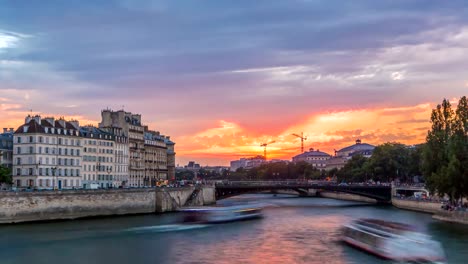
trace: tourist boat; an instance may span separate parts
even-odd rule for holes
[[[414,227],[408,225],[395,222],[390,222],[374,219],[358,219],[344,226],[342,237],[343,241],[353,246],[385,259],[397,261],[404,261],[427,263],[446,263],[445,254],[440,244],[427,235],[415,231]]]
[[[186,224],[208,224],[238,221],[252,219],[262,217],[262,207],[248,204],[243,205],[238,205],[219,207],[211,207],[189,208],[179,210],[183,213],[182,222]]]

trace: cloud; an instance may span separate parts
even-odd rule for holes
[[[408,141],[418,140],[420,133],[414,139],[397,131],[392,126],[403,127],[410,130],[422,120],[427,109],[425,102],[437,102],[444,98],[458,98],[466,93],[466,69],[468,64],[468,7],[464,1],[454,0],[447,3],[420,1],[363,1],[348,3],[340,1],[301,1],[289,2],[260,0],[252,2],[238,2],[211,1],[201,5],[196,1],[142,1],[137,4],[127,0],[89,2],[84,1],[27,3],[12,1],[2,4],[0,11],[0,96],[9,100],[8,117],[0,116],[0,122],[12,122],[30,110],[74,116],[79,115],[88,120],[98,120],[101,108],[121,108],[142,114],[146,123],[180,140],[181,157],[198,153],[231,155],[227,143],[253,146],[247,149],[236,149],[241,153],[256,153],[262,149],[258,146],[262,139],[281,138],[280,142],[271,146],[272,155],[287,156],[279,149],[297,150],[297,139],[291,139],[289,133],[309,130],[308,144],[328,149],[348,144],[357,135],[374,142],[398,135]],[[363,130],[360,134],[348,135],[338,132]],[[225,128],[220,119],[234,126]],[[372,128],[377,123],[381,129]]]

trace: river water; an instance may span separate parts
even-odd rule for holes
[[[339,229],[342,224],[356,218],[366,217],[397,221],[415,225],[423,232],[431,235],[443,245],[450,263],[468,263],[468,226],[449,224],[433,220],[430,215],[396,209],[392,207],[380,207],[350,202],[318,198],[299,198],[286,196],[258,195],[246,195],[221,201],[225,204],[235,201],[259,201],[269,206],[264,211],[265,217],[257,220],[198,227],[190,230],[171,232],[163,232],[162,226],[172,224],[180,217],[176,214],[131,216],[56,222],[0,226],[0,264],[45,263],[49,264],[100,263],[123,264],[194,263],[338,263],[389,263],[349,247],[339,242]]]

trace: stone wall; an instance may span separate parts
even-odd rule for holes
[[[323,191],[319,193],[320,198],[321,197],[335,199],[341,200],[352,201],[370,203],[376,203],[378,202],[374,199],[369,198],[357,195],[345,193],[335,192],[331,192]]]
[[[117,215],[138,214],[173,211],[183,206],[193,192],[194,187],[184,187],[186,188],[136,189],[92,190],[60,191],[30,192],[0,192],[0,223],[14,223],[32,221],[40,221],[64,219],[72,219],[86,217]],[[214,191],[214,187],[203,187],[200,193],[200,198],[196,201],[195,205],[202,205],[215,203]]]
[[[465,224],[468,224],[468,212],[458,211],[447,211],[441,210],[434,214],[433,217],[435,219],[450,222]]]
[[[397,207],[397,208],[409,210],[422,212],[429,213],[436,213],[442,211],[441,208],[441,204],[437,202],[418,201],[416,200],[407,200],[395,198],[392,198],[392,202],[393,206]]]

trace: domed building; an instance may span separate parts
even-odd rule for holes
[[[375,149],[375,146],[366,143],[362,143],[361,139],[356,139],[356,144],[343,148],[336,152],[335,156],[343,158],[349,159],[353,158],[351,157],[359,154],[369,158],[372,154],[374,149]]]
[[[328,154],[319,150],[315,150],[312,148],[307,152],[305,152],[296,156],[292,157],[293,162],[299,162],[304,161],[309,163],[313,166],[319,169],[325,169],[326,165],[327,165],[326,161],[330,159],[331,155]]]

